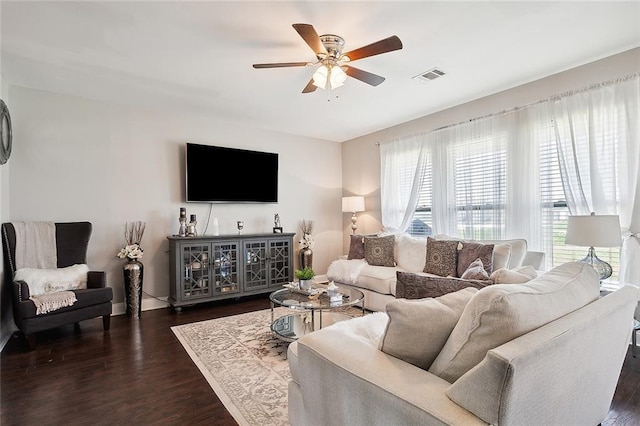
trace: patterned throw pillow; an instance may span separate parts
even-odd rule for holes
[[[436,240],[428,236],[427,241],[427,247],[426,262],[424,272],[442,276],[457,276],[457,250],[459,243],[458,241],[444,240]]]
[[[355,259],[365,259],[364,235],[355,234],[350,236],[350,244],[348,256],[348,260]]]
[[[378,266],[387,266],[394,267],[395,265],[393,254],[394,254],[394,234],[382,237],[364,237],[365,260],[369,265]]]
[[[455,276],[461,277],[468,268],[472,262],[479,258],[482,262],[484,268],[488,275],[492,274],[493,269],[492,265],[493,261],[494,244],[484,244],[467,242],[463,242],[462,249],[458,252],[457,269],[457,275]]]
[[[460,278],[465,279],[471,279],[486,280],[490,278],[487,272],[484,267],[482,259],[478,258],[470,264],[468,268],[464,271]]]
[[[452,277],[437,277],[427,276],[408,272],[396,271],[396,298],[413,299],[434,298],[469,287],[480,289],[493,283],[489,280],[470,280]]]

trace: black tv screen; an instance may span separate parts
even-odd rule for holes
[[[227,203],[251,202],[258,203],[276,203],[278,199],[278,153],[272,153],[187,143],[186,148],[186,202]]]

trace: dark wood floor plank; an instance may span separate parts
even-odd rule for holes
[[[130,319],[125,316],[112,317],[110,331],[104,333],[101,319],[82,321],[79,332],[71,325],[37,334],[37,350],[29,352],[23,337],[12,337],[2,352],[0,359],[0,422],[3,426],[46,425],[105,425],[128,424],[160,425],[203,424],[219,426],[237,425],[222,404],[170,329],[172,326],[269,308],[268,298],[263,295],[236,301],[232,300],[189,307],[178,314],[169,308],[143,312],[141,319]],[[640,358],[632,358],[630,351],[627,355],[610,413],[603,425],[640,425]]]

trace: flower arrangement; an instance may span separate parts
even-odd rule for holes
[[[295,277],[299,279],[300,280],[309,280],[314,278],[315,274],[312,268],[310,267],[306,267],[302,269],[300,269],[295,271]]]
[[[143,255],[143,250],[140,245],[146,226],[145,222],[137,221],[130,223],[126,223],[124,233],[126,244],[126,246],[117,253],[117,257],[124,259],[127,258],[132,260],[137,259],[141,259]]]
[[[302,237],[299,242],[300,249],[309,249],[313,248],[315,242],[311,235],[313,231],[314,225],[313,221],[309,220],[301,220],[301,227]]]

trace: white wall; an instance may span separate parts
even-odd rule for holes
[[[10,287],[6,285],[5,278],[6,272],[4,266],[4,262],[0,262],[0,348],[2,348],[16,329],[13,319],[12,312]],[[12,158],[6,163],[0,166],[0,223],[8,222],[9,214],[9,174]],[[11,114],[12,110],[12,105],[9,100],[9,87],[0,72],[0,97],[7,105]]]
[[[640,72],[640,47],[622,53],[489,96],[361,137],[343,143],[342,148],[343,186],[345,195],[365,195],[366,212],[359,215],[359,231],[367,233],[377,232],[381,227],[380,192],[380,158],[377,143],[412,134],[429,131],[445,126],[461,122],[521,106],[524,106],[567,91],[579,89],[587,86],[634,73]],[[343,218],[343,229],[347,229],[350,224],[350,216],[346,215]],[[348,233],[344,233],[343,250],[348,250]]]
[[[168,235],[177,233],[179,208],[185,205],[188,214],[197,214],[199,233],[203,232],[209,210],[209,204],[184,203],[184,142],[238,147],[279,153],[279,204],[214,204],[211,216],[219,219],[221,235],[236,233],[235,222],[241,218],[245,223],[244,233],[272,232],[274,213],[279,213],[284,231],[299,233],[299,220],[308,219],[315,221],[314,269],[323,274],[330,262],[342,253],[340,199],[342,191],[341,148],[338,143],[261,131],[220,122],[216,118],[176,115],[168,105],[149,110],[12,86],[11,92],[14,141],[10,179],[10,220],[92,221],[94,229],[89,248],[88,263],[93,270],[107,270],[109,284],[114,290],[114,303],[123,302],[122,275],[123,260],[116,258],[116,253],[124,244],[123,229],[125,222],[139,220],[148,223],[143,240],[145,270],[143,291],[165,299],[169,292]],[[238,166],[237,176],[228,176],[228,180],[261,178]],[[152,298],[144,298],[143,309],[163,305]],[[122,312],[124,305],[118,305],[113,312]]]

